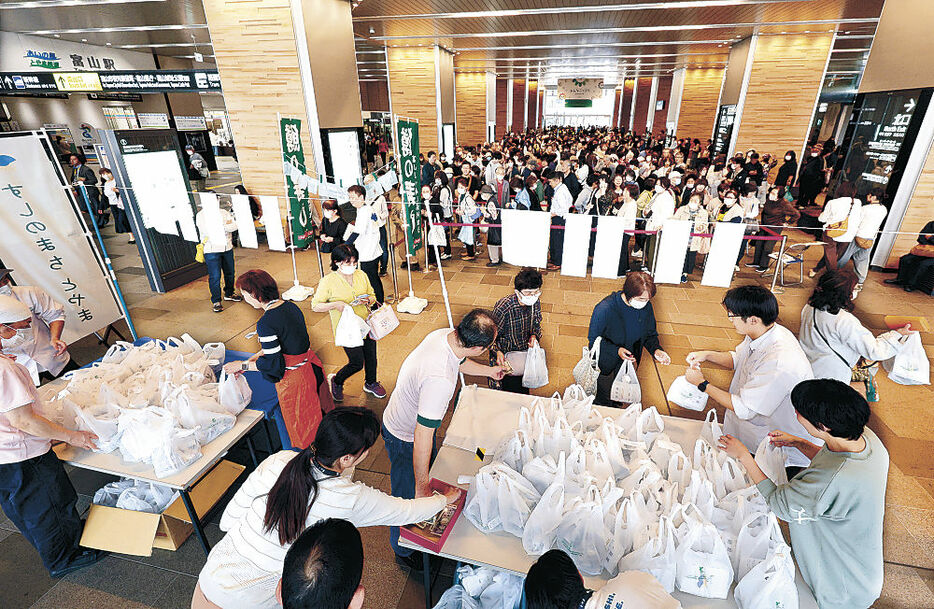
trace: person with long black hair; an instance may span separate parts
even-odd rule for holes
[[[227,534],[212,550],[201,572],[192,602],[192,609],[219,607],[223,609],[277,609],[276,590],[287,551],[304,529],[325,518],[342,518],[357,527],[411,524],[429,518],[457,499],[460,491],[414,499],[394,497],[351,479],[355,466],[364,461],[380,433],[380,423],[374,412],[362,407],[339,407],[324,415],[312,445],[299,452],[282,451],[270,456],[250,475],[225,509],[219,527]]]

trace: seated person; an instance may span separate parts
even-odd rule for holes
[[[747,473],[777,517],[788,522],[796,563],[822,609],[867,609],[879,597],[883,583],[883,525],[885,494],[890,456],[881,441],[867,426],[870,415],[869,404],[855,389],[835,379],[814,379],[801,382],[791,391],[791,400],[798,417],[808,433],[824,442],[821,446],[782,431],[773,431],[769,434],[772,445],[796,448],[810,460],[810,464],[786,484],[777,487],[761,470],[747,448],[734,435],[720,437],[720,447],[743,464]]]
[[[361,609],[364,599],[364,589],[361,584],[364,555],[360,533],[351,523],[345,520],[331,518],[318,522],[303,531],[285,555],[282,576],[276,591],[276,596],[283,609]]]
[[[907,293],[919,288],[922,281],[928,271],[934,264],[934,219],[925,225],[917,239],[918,246],[913,247],[911,252],[900,257],[897,277],[884,280],[884,283],[901,285]],[[923,252],[928,255],[919,255],[919,252]]]
[[[583,579],[570,557],[562,550],[553,549],[543,554],[529,570],[524,585],[527,609],[603,609],[607,608],[660,609],[681,609],[681,604],[666,592],[660,583],[650,574],[639,571],[623,571],[597,591],[585,589]]]

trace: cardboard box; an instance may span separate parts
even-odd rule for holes
[[[91,506],[80,542],[82,546],[123,554],[151,557],[153,548],[176,551],[195,529],[180,496],[160,514],[140,512],[96,505]],[[196,512],[201,519],[212,509],[245,469],[242,465],[222,460],[191,489],[190,494]]]
[[[439,553],[462,511],[465,505],[466,491],[457,487],[436,479],[432,478],[429,485],[432,490],[444,493],[453,488],[461,489],[461,495],[455,504],[453,513],[449,512],[450,506],[431,519],[418,523],[407,525],[400,528],[400,537],[421,546],[435,553]],[[435,522],[439,517],[443,517],[443,523],[439,524]]]

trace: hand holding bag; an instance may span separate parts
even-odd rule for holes
[[[581,386],[587,395],[596,395],[597,380],[600,374],[599,365],[599,353],[601,337],[597,337],[592,348],[589,349],[585,346],[582,351],[582,357],[573,369],[573,376],[577,384]]]
[[[367,318],[366,323],[369,328],[369,337],[374,340],[380,340],[389,334],[398,327],[400,323],[391,305],[387,303],[381,306],[371,313]]]
[[[708,395],[704,392],[700,391],[696,386],[688,382],[685,376],[681,375],[674,380],[669,388],[666,396],[669,401],[685,409],[696,411],[704,411],[708,400]]]
[[[341,313],[335,332],[335,342],[336,346],[351,348],[363,346],[363,339],[370,333],[370,328],[365,320],[357,315],[349,305],[343,307]]]
[[[524,388],[534,389],[548,385],[549,378],[544,349],[537,344],[537,341],[527,352],[524,372],[522,378],[522,384]]]
[[[779,486],[788,483],[788,479],[785,467],[785,456],[782,448],[776,446],[771,443],[768,435],[760,443],[757,448],[755,455],[755,461],[764,474],[775,484]]]
[[[883,365],[890,380],[903,385],[930,385],[930,365],[923,347],[919,332],[912,332],[904,342],[901,349],[895,357],[885,361]]]
[[[623,360],[611,387],[610,398],[612,402],[617,402],[626,404],[641,403],[641,389],[634,364],[628,360]]]

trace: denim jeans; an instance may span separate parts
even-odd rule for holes
[[[209,286],[212,303],[217,303],[221,302],[221,297],[220,280],[222,271],[224,278],[224,293],[227,297],[233,295],[235,279],[234,274],[234,258],[232,249],[221,253],[205,253],[205,264],[207,265]]]
[[[849,260],[853,260],[856,275],[859,284],[864,283],[867,277],[869,268],[871,248],[868,249],[860,248],[855,240],[850,242],[843,254],[838,261],[838,268],[844,268]]]
[[[412,500],[415,496],[415,482],[413,456],[414,448],[414,443],[406,442],[395,437],[383,425],[382,435],[390,462],[390,483],[392,496]],[[399,527],[390,527],[390,543],[393,550],[398,556],[406,557],[412,554],[413,550],[398,546],[399,534]],[[432,457],[432,462],[436,451],[433,438]]]
[[[83,526],[76,508],[77,495],[54,451],[50,450],[43,455],[15,463],[0,464],[0,506],[5,514],[38,552],[47,570],[57,570],[67,566],[78,549],[78,542]]]

